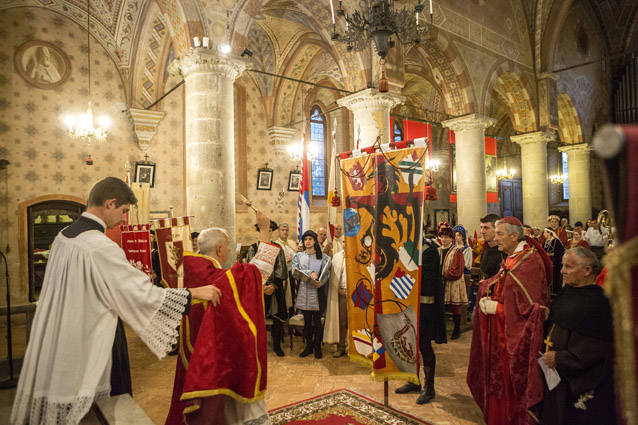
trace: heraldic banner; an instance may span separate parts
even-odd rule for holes
[[[139,224],[137,225],[120,225],[121,235],[121,245],[130,264],[151,277],[153,273],[151,259],[152,243],[151,245],[150,224]]]
[[[415,147],[383,152],[341,160],[342,184],[345,201],[344,218],[346,265],[348,292],[349,351],[351,360],[372,365],[372,378],[376,380],[397,379],[418,383],[417,369],[418,355],[418,319],[420,287],[420,253],[422,226],[422,209],[424,189],[424,162],[426,147]]]
[[[191,253],[193,249],[190,234],[189,216],[182,217],[153,220],[152,223],[158,247],[162,277],[161,281],[164,286],[172,288],[183,288],[183,252],[187,251]]]

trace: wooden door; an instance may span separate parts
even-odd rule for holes
[[[508,179],[499,181],[499,197],[501,209],[501,213],[503,217],[512,216],[516,217],[522,221],[523,217],[522,180],[520,179]]]

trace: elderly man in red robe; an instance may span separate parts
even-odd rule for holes
[[[184,316],[180,332],[179,354],[176,369],[171,407],[166,421],[166,425],[201,424],[234,425],[253,423],[269,423],[263,399],[265,394],[267,373],[266,338],[262,282],[266,281],[273,269],[274,261],[281,248],[265,243],[270,240],[269,218],[258,212],[256,221],[260,227],[260,243],[257,254],[249,264],[236,263],[229,269],[222,268],[230,253],[228,234],[222,228],[203,229],[198,238],[200,253],[184,253],[184,287],[197,287],[208,284],[216,286],[221,292],[220,304],[216,306],[206,303],[193,305],[188,316]]]
[[[496,223],[496,239],[499,249],[507,255],[496,275],[481,282],[479,289],[479,309],[475,309],[473,333],[467,379],[468,385],[475,400],[481,409],[488,425],[524,425],[536,423],[535,407],[543,398],[543,384],[541,372],[537,362],[543,339],[543,323],[546,317],[548,298],[548,282],[552,274],[551,263],[538,243],[530,238],[525,238],[522,223],[514,217],[506,217]]]

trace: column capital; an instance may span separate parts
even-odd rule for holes
[[[160,122],[166,114],[162,111],[148,110],[142,109],[130,108],[127,110],[128,115],[134,126],[134,130],[137,137],[137,141],[140,148],[144,153],[150,146],[152,138],[155,135]]]
[[[538,131],[536,132],[526,133],[518,135],[513,136],[509,137],[512,142],[522,145],[534,143],[546,143],[551,141],[556,140],[556,133],[552,131]]]
[[[281,153],[285,152],[288,146],[295,136],[299,133],[297,129],[293,128],[272,126],[267,129],[267,133],[270,141],[275,150],[276,153]]]
[[[216,73],[227,77],[234,81],[247,68],[247,64],[244,60],[228,55],[223,55],[214,50],[203,48],[194,48],[188,54],[176,59],[169,65],[168,70],[171,75],[182,75],[185,77],[197,73]]]
[[[442,126],[450,129],[453,131],[461,131],[471,129],[485,129],[495,124],[496,120],[492,118],[485,116],[477,114],[470,114],[459,117],[441,122]]]
[[[577,151],[588,152],[592,150],[590,145],[586,143],[581,143],[577,144],[570,144],[557,147],[560,152],[564,152]]]
[[[364,107],[376,106],[381,107],[385,107],[389,110],[393,107],[404,102],[406,98],[404,96],[388,92],[380,92],[374,88],[369,88],[341,98],[336,100],[339,106],[345,107],[352,111]]]

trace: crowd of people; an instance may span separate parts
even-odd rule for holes
[[[173,349],[179,356],[167,424],[193,423],[225,423],[263,422],[268,415],[263,400],[267,381],[260,371],[266,368],[266,337],[258,332],[270,323],[273,353],[284,357],[282,345],[284,324],[295,315],[303,319],[304,348],[298,356],[322,359],[324,344],[336,344],[334,358],[347,355],[347,265],[342,225],[336,225],[331,239],[326,228],[305,231],[298,242],[291,238],[289,224],[278,224],[257,211],[257,241],[236,254],[238,262],[228,270],[221,267],[230,257],[229,237],[224,229],[212,228],[192,235],[194,251],[184,253],[184,289],[166,289],[147,284],[148,277],[130,265],[121,250],[104,235],[104,229],[118,225],[135,197],[123,181],[109,177],[95,185],[89,196],[88,209],[78,221],[61,232],[54,244],[12,412],[11,423],[77,423],[86,414],[92,401],[108,394],[119,377],[127,375],[117,367],[118,318],[125,319],[159,358]],[[473,324],[467,384],[488,425],[615,423],[613,368],[613,332],[610,306],[601,288],[601,257],[608,248],[610,232],[594,220],[572,226],[553,214],[543,230],[524,225],[519,219],[488,214],[480,220],[480,236],[470,237],[465,226],[439,223],[436,230],[424,228],[421,255],[419,327],[419,344],[424,374],[422,385],[409,382],[396,389],[398,394],[419,393],[415,403],[424,404],[435,398],[436,355],[432,345],[447,343],[446,312],[453,324],[449,340],[459,339],[465,311]],[[236,327],[220,326],[229,319]],[[202,398],[203,392],[217,395]],[[241,348],[254,345],[256,350]]]

